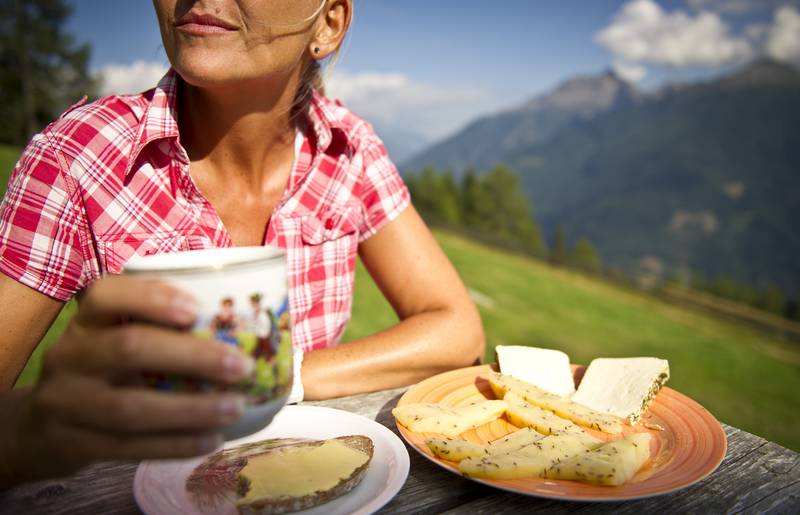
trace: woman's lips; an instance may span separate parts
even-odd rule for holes
[[[175,27],[182,32],[192,35],[197,35],[201,36],[205,35],[224,34],[238,31],[236,26],[225,21],[209,15],[204,15],[189,13],[175,23]]]
[[[177,25],[177,29],[188,34],[195,35],[223,34],[236,31],[218,26],[193,23],[187,23],[185,24]]]

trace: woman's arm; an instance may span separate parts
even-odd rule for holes
[[[31,353],[43,337],[63,306],[63,303],[36,291],[0,273],[0,320],[4,329],[0,332],[0,392],[10,390],[24,367]]]
[[[485,341],[480,317],[460,278],[413,207],[409,206],[402,214],[360,245],[359,254],[369,272],[400,318],[398,324],[376,334],[333,348],[309,352],[304,356],[302,376],[306,400],[329,398],[407,385],[445,370],[471,365],[483,357]]]

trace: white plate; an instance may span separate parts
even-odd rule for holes
[[[304,515],[353,514],[366,514],[375,512],[393,498],[405,482],[409,469],[409,457],[405,445],[392,431],[375,421],[349,412],[322,407],[302,406],[288,406],[279,412],[268,427],[247,437],[226,443],[225,449],[241,444],[271,438],[288,437],[318,439],[325,439],[348,435],[363,435],[371,438],[374,444],[374,455],[365,476],[359,485],[346,494],[328,503],[300,512]],[[148,515],[176,514],[191,515],[231,515],[237,513],[233,503],[222,503],[213,511],[200,510],[191,500],[185,488],[186,480],[191,473],[206,457],[184,460],[143,461],[136,471],[133,488],[135,499],[141,510]]]

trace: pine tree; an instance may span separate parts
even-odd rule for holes
[[[426,166],[419,175],[407,174],[404,179],[411,195],[415,207],[427,221],[449,225],[457,225],[461,220],[461,205],[459,189],[449,170],[440,175],[432,166]]]
[[[555,265],[562,266],[567,264],[569,258],[567,249],[566,238],[563,226],[559,224],[555,229],[553,245],[550,252],[549,259],[550,263]]]
[[[0,0],[0,118],[3,122],[0,126],[0,142],[22,145],[34,134],[55,118],[66,108],[84,95],[94,96],[96,85],[88,70],[90,49],[88,44],[77,45],[72,36],[65,32],[66,22],[71,13],[71,9],[64,0]]]
[[[485,174],[479,176],[472,170],[466,170],[461,185],[461,219],[464,225],[485,235],[495,242],[510,246],[541,257],[545,255],[546,250],[539,227],[534,218],[531,203],[521,188],[518,174],[501,163]]]
[[[437,176],[436,171],[431,167],[426,167],[417,175],[413,175],[409,174],[403,179],[409,189],[415,207],[423,218],[430,219],[434,214],[435,208],[434,199],[435,195],[433,190],[436,188]]]
[[[484,181],[472,170],[468,170],[465,174],[461,186],[462,219],[465,226],[471,229],[482,231],[489,231],[491,226],[491,219],[494,208],[494,204],[484,185]]]
[[[587,238],[581,237],[577,242],[572,252],[571,259],[571,264],[579,269],[593,273],[599,273],[602,269],[602,264],[600,256],[597,250]]]
[[[454,179],[451,171],[447,169],[441,177],[438,185],[437,198],[437,216],[444,222],[451,225],[459,224],[461,220],[461,206],[459,189]]]

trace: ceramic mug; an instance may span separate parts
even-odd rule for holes
[[[165,281],[193,295],[198,302],[198,317],[192,329],[194,333],[238,347],[256,360],[252,378],[227,389],[237,389],[245,394],[247,401],[245,412],[239,421],[223,429],[226,440],[238,438],[254,432],[266,426],[283,406],[291,390],[292,380],[292,350],[285,252],[281,249],[265,246],[210,249],[134,257],[125,264],[123,273]],[[152,386],[160,389],[176,391],[206,391],[218,387],[205,381],[171,376],[148,374],[145,379]]]

